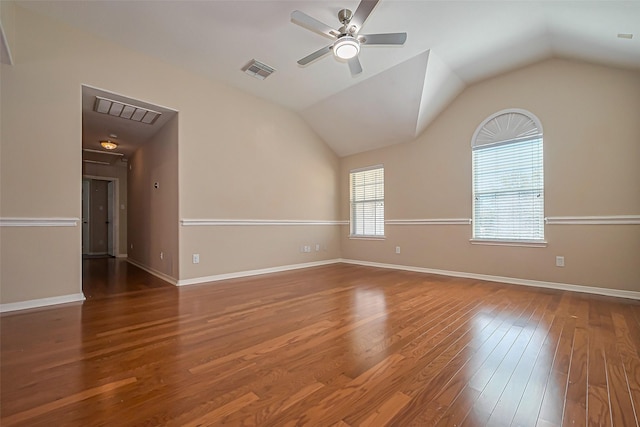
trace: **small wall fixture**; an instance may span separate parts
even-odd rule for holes
[[[100,141],[100,145],[104,148],[108,150],[112,150],[116,149],[118,145],[116,143],[109,140],[103,140],[105,141]]]

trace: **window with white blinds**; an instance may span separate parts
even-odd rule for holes
[[[536,120],[530,120],[527,132],[506,132],[499,126],[500,132],[514,138],[495,142],[496,134],[493,141],[485,140],[480,143],[475,139],[472,156],[473,168],[473,238],[481,240],[516,241],[544,241],[544,180],[543,157],[543,138]],[[505,119],[504,124],[509,122]]]
[[[350,216],[351,236],[366,237],[380,237],[384,236],[384,169],[381,165],[376,167],[351,171],[350,176]]]

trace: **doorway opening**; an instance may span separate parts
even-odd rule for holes
[[[178,111],[82,84],[82,248],[83,292],[86,298],[129,292],[141,286],[135,272],[140,269],[171,283],[178,273]]]
[[[113,178],[84,175],[82,182],[82,250],[83,258],[100,257],[116,257],[119,246],[119,216],[117,211],[119,204],[119,187],[117,178]]]

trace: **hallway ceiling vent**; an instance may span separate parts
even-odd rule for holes
[[[245,73],[260,80],[264,80],[274,72],[275,72],[275,69],[269,66],[254,59],[252,59],[249,63],[242,68]]]
[[[94,106],[94,111],[100,113],[151,125],[159,118],[162,113],[141,107],[136,106],[122,102],[112,100],[98,96],[96,96],[96,100]]]

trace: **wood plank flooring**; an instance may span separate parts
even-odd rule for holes
[[[5,426],[188,426],[213,425],[254,426],[637,426],[640,413],[640,301],[342,264],[179,288],[167,286],[122,260],[86,260],[85,289],[89,297],[86,302],[27,312],[8,313],[0,316],[0,425]]]

